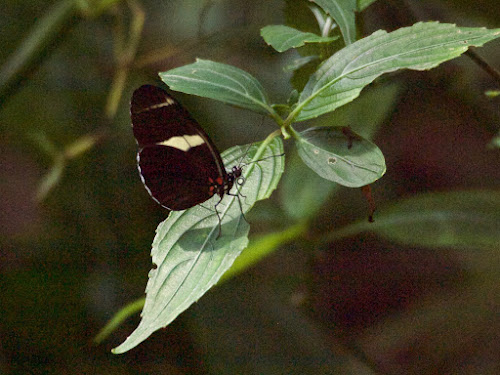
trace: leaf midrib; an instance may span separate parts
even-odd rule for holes
[[[294,115],[293,118],[297,116],[301,112],[303,108],[324,91],[347,76],[361,70],[383,62],[417,52],[440,47],[444,47],[450,44],[456,44],[457,40],[438,44],[400,53],[393,55],[367,63],[347,72],[345,70],[352,62],[348,63],[340,75],[321,87],[321,88],[315,91],[305,100],[290,114],[290,116]],[[407,34],[393,40],[388,41],[376,46],[371,47],[356,58],[359,59],[371,50],[375,48],[380,48],[381,45],[385,45],[408,36]],[[397,66],[390,70],[380,72],[376,76],[399,69]],[[467,49],[472,43],[469,42],[468,45],[464,45],[463,47],[456,47],[463,49],[463,48]],[[469,38],[469,41],[482,38],[478,35],[477,37]],[[335,67],[333,65],[332,68],[328,69],[323,75],[325,75]],[[343,92],[347,92],[360,89],[357,87]],[[325,106],[321,104],[313,108],[314,109]],[[384,35],[389,35],[389,33],[385,33]]]

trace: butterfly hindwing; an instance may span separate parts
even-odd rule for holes
[[[131,113],[134,135],[139,145],[138,162],[139,168],[143,181],[153,198],[163,206],[172,210],[182,210],[196,205],[205,201],[215,194],[221,192],[214,186],[222,186],[227,177],[220,155],[213,143],[200,126],[179,103],[163,90],[157,87],[145,84],[135,91],[132,97],[131,108]]]

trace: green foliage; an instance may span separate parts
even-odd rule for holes
[[[498,362],[491,361],[499,303],[500,215],[497,159],[500,146],[498,111],[500,76],[494,67],[497,43],[470,51],[458,61],[444,64],[434,71],[398,73],[400,69],[420,69],[418,58],[438,64],[458,54],[483,40],[468,37],[481,34],[494,38],[497,30],[472,29],[440,24],[400,24],[425,14],[426,19],[460,20],[461,25],[498,27],[499,1],[436,2],[431,9],[422,2],[378,2],[374,0],[287,0],[279,2],[95,0],[11,1],[2,2],[2,45],[0,69],[0,119],[2,148],[0,230],[2,297],[2,373],[109,373],[298,374],[355,374],[410,373],[462,373],[464,363],[471,374],[498,374]],[[152,201],[138,178],[129,112],[129,95],[138,85],[153,81],[152,71],[179,68],[163,73],[171,88],[220,101],[178,97],[218,145],[240,145],[224,154],[227,168],[240,164],[247,176],[246,184],[235,184],[231,192],[240,198],[225,196],[220,225],[214,210],[217,197],[193,209],[173,214],[159,226],[152,254],[155,263],[143,296],[151,261],[148,255],[155,227],[170,214]],[[369,223],[361,189],[346,189],[378,178],[383,172],[383,157],[376,145],[385,155],[388,173],[371,187],[377,206],[373,223]],[[125,357],[102,355],[136,329],[143,309],[143,322],[117,353],[137,345],[155,329],[169,325]],[[324,171],[322,161],[329,157],[346,159]],[[110,318],[108,323],[89,346],[89,338]],[[382,29],[400,30],[371,34],[377,24]],[[377,170],[362,169],[378,158]],[[282,149],[286,150],[286,173],[283,169]],[[242,143],[258,142],[248,150]]]
[[[300,132],[293,129],[292,124],[332,112],[357,98],[361,91],[382,74],[402,69],[427,70],[462,54],[471,46],[479,46],[500,36],[500,29],[459,28],[454,25],[434,22],[420,23],[388,33],[380,30],[356,42],[354,12],[367,8],[373,1],[343,1],[313,0],[321,9],[310,7],[317,20],[321,35],[285,26],[276,25],[263,28],[261,34],[267,43],[280,52],[313,43],[318,50],[331,48],[333,21],[339,25],[346,46],[332,55],[325,53],[307,56],[291,69],[298,69],[305,64],[324,60],[314,72],[305,78],[306,83],[300,93],[292,92],[288,104],[272,103],[263,87],[255,77],[235,67],[221,63],[198,59],[195,63],[160,73],[162,80],[173,90],[213,99],[270,116],[280,127],[262,143],[247,147],[234,147],[223,154],[225,165],[234,165],[243,158],[247,164],[244,171],[246,182],[239,189],[241,201],[235,196],[226,196],[217,206],[218,216],[213,208],[218,200],[217,196],[202,205],[180,212],[174,212],[158,227],[152,250],[154,269],[150,272],[142,318],[138,328],[113,352],[122,353],[137,345],[157,330],[164,327],[208,291],[225,273],[248,244],[249,223],[242,216],[259,200],[266,199],[277,186],[284,169],[280,133],[286,138],[293,137],[300,157],[308,168],[306,174],[294,165],[289,168],[294,176],[285,183],[289,198],[295,194],[304,202],[285,204],[287,215],[302,222],[298,226],[262,236],[254,252],[246,252],[232,274],[244,269],[278,248],[279,244],[295,239],[305,231],[304,226],[338,185],[360,188],[379,179],[386,171],[384,156],[378,147],[369,140],[378,125],[357,124],[365,138],[344,125],[333,122],[330,126],[313,127]],[[395,209],[385,211],[374,226],[361,222],[332,234],[329,240],[368,229],[398,241],[408,241],[412,238],[427,236],[427,240],[419,242],[424,245],[481,246],[485,244],[470,242],[465,227],[485,214],[489,222],[499,219],[484,211],[485,195],[466,195],[425,197],[397,205]],[[491,227],[487,227],[484,240],[488,243],[497,239],[491,235]],[[454,207],[464,207],[463,211],[454,212]],[[307,178],[314,172],[314,178]]]
[[[487,90],[484,94],[490,98],[495,98],[499,96],[500,96],[500,90]]]
[[[114,353],[122,353],[134,347],[147,338],[155,331],[167,325],[211,288],[230,267],[241,252],[248,244],[249,225],[243,216],[259,200],[268,198],[277,185],[284,168],[283,146],[280,138],[275,137],[268,142],[246,146],[235,146],[222,154],[225,165],[233,165],[242,160],[246,163],[264,158],[265,160],[246,165],[243,175],[246,182],[239,188],[240,197],[227,194],[221,202],[217,195],[204,204],[184,211],[172,212],[167,220],[158,226],[151,253],[155,268],[150,271],[148,284],[146,290],[146,299],[140,324],[124,343],[114,349]]]
[[[295,149],[287,157],[288,163],[286,172],[281,185],[281,203],[287,215],[294,220],[300,221],[309,220],[315,216],[330,196],[339,189],[340,185],[321,177],[312,169],[301,161],[302,160]]]
[[[357,0],[357,10],[360,11],[364,10],[365,9],[377,0]]]
[[[355,10],[357,9],[356,0],[312,0],[317,4],[331,16],[336,21],[340,28],[346,45],[354,43],[356,39]]]
[[[189,94],[193,94],[217,100],[261,113],[265,113],[271,111],[264,89],[261,85],[254,77],[240,69],[228,65],[206,60],[198,59],[195,63],[184,66],[164,72],[159,74],[161,79],[173,90],[180,91]]]
[[[415,246],[421,246],[429,248],[442,248],[496,250],[500,241],[500,232],[498,228],[500,221],[500,193],[496,191],[479,191],[463,191],[432,193],[423,194],[396,202],[389,206],[382,208],[374,223],[368,223],[364,220],[349,225],[325,237],[323,241],[332,241],[366,231],[371,231],[398,243]]]
[[[317,127],[305,130],[296,137],[296,143],[299,154],[305,164],[323,178],[348,187],[361,187],[372,183],[381,177],[386,171],[384,155],[376,145],[353,132],[348,127]]]
[[[482,249],[497,249],[500,242],[500,193],[495,191],[482,191],[463,191],[439,193],[431,193],[413,197],[396,203],[382,212],[371,230],[381,235],[399,243],[422,246],[430,248],[449,247],[461,249],[471,248]]]
[[[323,63],[315,74],[313,74],[301,94],[296,110],[298,114],[296,120],[300,121],[316,117],[322,114],[332,111],[356,98],[364,87],[371,83],[374,79],[385,73],[401,69],[426,70],[430,69],[465,52],[469,46],[480,46],[489,41],[498,38],[500,29],[490,30],[483,28],[459,28],[454,25],[434,22],[418,23],[389,33],[380,30],[365,38],[360,40],[341,50]]]
[[[283,25],[270,25],[261,29],[261,35],[266,42],[279,52],[283,52],[293,48],[301,47],[307,43],[327,43],[335,40],[338,37],[323,37],[313,33],[305,32]]]

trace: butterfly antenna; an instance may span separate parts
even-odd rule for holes
[[[283,153],[275,155],[271,155],[260,159],[255,161],[252,161],[248,163],[242,163],[242,166],[245,166],[254,163],[260,162],[271,158],[283,156],[285,155],[284,151]]]

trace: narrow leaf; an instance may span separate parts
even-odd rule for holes
[[[195,63],[187,65],[164,72],[159,73],[160,78],[173,90],[213,99],[261,113],[272,113],[269,103],[264,90],[260,83],[250,74],[242,70],[232,66],[207,60],[197,59]]]
[[[381,151],[376,145],[356,134],[346,127],[318,127],[308,129],[300,134],[296,141],[298,152],[304,162],[321,177],[348,187],[360,187],[372,183],[380,178],[386,171],[385,159]]]
[[[154,267],[150,272],[146,292],[146,299],[140,324],[132,334],[118,347],[113,350],[114,353],[123,353],[138,345],[155,331],[166,326],[210,289],[231,266],[238,255],[248,244],[249,225],[244,219],[242,213],[246,212],[259,200],[267,198],[276,187],[283,171],[284,156],[269,157],[283,153],[283,145],[280,138],[274,138],[268,146],[259,151],[259,145],[234,147],[223,153],[224,165],[234,165],[242,160],[248,162],[254,157],[258,159],[267,158],[259,162],[248,164],[244,170],[245,183],[240,188],[240,200],[235,196],[226,195],[222,201],[217,205],[220,221],[213,207],[220,200],[217,196],[203,204],[184,211],[171,212],[170,217],[158,226],[157,233],[152,246],[152,258]],[[219,237],[219,227],[222,231]]]
[[[364,10],[365,9],[377,0],[357,0],[357,10],[360,11]]]
[[[443,247],[463,249],[472,248],[487,250],[499,250],[500,238],[500,191],[488,190],[484,191],[477,190],[473,191],[440,192],[423,194],[396,202],[390,206],[379,210],[374,223],[367,223],[365,219],[332,233],[326,240],[335,240],[360,233],[364,231],[372,231],[393,241],[407,245],[416,246],[424,246],[430,248],[439,248]]]
[[[261,35],[268,45],[270,45],[279,52],[283,52],[291,48],[296,48],[305,45],[305,43],[328,43],[337,39],[339,37],[323,37],[310,32],[305,32],[283,25],[270,25],[261,29]]]
[[[320,60],[318,55],[309,55],[311,56],[306,56],[298,58],[293,61],[282,69],[286,72],[296,71],[297,70],[309,63],[316,60]]]
[[[491,141],[489,143],[487,147],[491,149],[498,148],[500,148],[500,133],[497,134],[497,135],[493,137]]]
[[[394,241],[411,245],[418,245],[432,248],[441,247],[500,249],[500,191],[460,191],[458,192],[434,193],[414,197],[400,202],[381,212],[376,221],[376,226],[372,228],[375,232]]]
[[[36,199],[38,202],[42,202],[54,188],[58,185],[61,180],[66,164],[65,160],[61,155],[58,157],[54,157],[53,164],[48,172],[44,175],[39,184],[37,190],[36,195]]]
[[[316,3],[334,19],[338,25],[342,33],[346,45],[348,45],[355,42],[356,38],[355,11],[357,8],[356,0],[311,0]]]
[[[485,95],[489,98],[495,98],[499,96],[500,96],[500,90],[487,90],[486,92],[485,90]]]
[[[427,22],[400,29],[390,33],[380,30],[365,38],[356,42],[336,53],[322,64],[316,73],[312,76],[301,94],[298,107],[294,110],[298,113],[297,121],[313,118],[325,113],[330,112],[356,98],[362,89],[383,73],[391,72],[400,69],[427,70],[462,54],[471,46],[480,46],[489,41],[499,37],[500,29],[489,30],[484,28],[459,28],[451,24],[442,24],[435,22]]]

